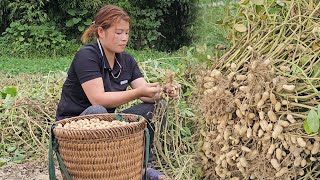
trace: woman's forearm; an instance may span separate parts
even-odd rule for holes
[[[157,100],[154,98],[145,97],[141,97],[140,100],[146,103],[155,103]]]
[[[90,101],[92,105],[99,105],[103,106],[107,108],[114,108],[127,103],[133,100],[137,99],[141,97],[141,93],[140,93],[139,89],[133,89],[131,90],[115,92],[105,92],[95,96],[95,98],[91,100]]]

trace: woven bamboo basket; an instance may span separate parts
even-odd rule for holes
[[[143,165],[145,145],[144,130],[146,127],[146,120],[141,116],[130,114],[97,114],[74,117],[55,122],[63,125],[68,122],[81,120],[85,118],[88,119],[97,118],[102,121],[124,120],[128,122],[139,122],[126,125],[102,129],[90,130],[82,130],[55,128],[53,131],[58,143],[58,150],[65,166],[72,179],[117,180],[141,180],[143,173]]]

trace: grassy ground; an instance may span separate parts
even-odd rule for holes
[[[45,74],[51,72],[63,71],[67,71],[73,59],[73,55],[65,57],[51,57],[41,58],[35,57],[23,59],[23,58],[10,57],[6,56],[0,56],[0,72],[5,73],[15,74],[24,73],[29,73],[31,74],[36,73],[40,73]],[[142,62],[147,61],[153,59],[158,59],[160,58],[170,60],[170,58],[175,56],[179,53],[171,54],[149,50],[145,50],[139,51],[129,49],[128,52],[133,55],[138,62]]]
[[[226,43],[225,38],[224,40],[225,33],[223,29],[218,26],[217,27],[217,22],[222,19],[225,12],[225,7],[221,6],[217,6],[215,7],[204,5],[199,13],[199,15],[193,28],[194,32],[194,36],[193,43],[196,44],[200,44],[205,43],[209,47],[214,47],[218,44],[222,43]]]
[[[38,73],[46,73],[60,71],[66,71],[69,66],[71,61],[71,57],[48,58],[32,58],[24,59],[20,58],[4,57],[0,57],[0,70],[4,73],[16,74],[23,73],[31,73],[29,74]]]

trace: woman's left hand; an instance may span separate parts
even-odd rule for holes
[[[163,90],[164,93],[171,98],[178,99],[180,96],[181,85],[177,83],[168,83],[164,85]]]
[[[161,90],[154,95],[153,99],[156,101],[161,99],[162,87],[161,89],[160,85],[156,86]]]

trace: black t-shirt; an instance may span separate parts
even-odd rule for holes
[[[138,78],[143,76],[139,68],[137,63],[131,55],[125,52],[116,55],[116,61],[114,65],[113,69],[111,69],[105,57],[101,55],[97,42],[83,46],[78,52],[77,52],[69,69],[67,78],[63,86],[60,102],[59,102],[56,114],[56,119],[59,120],[80,115],[85,109],[92,105],[85,94],[82,88],[81,84],[87,81],[97,78],[102,77],[104,85],[105,92],[116,91],[125,91],[130,83],[134,80]],[[106,110],[111,113],[115,111],[115,108],[111,108]]]

